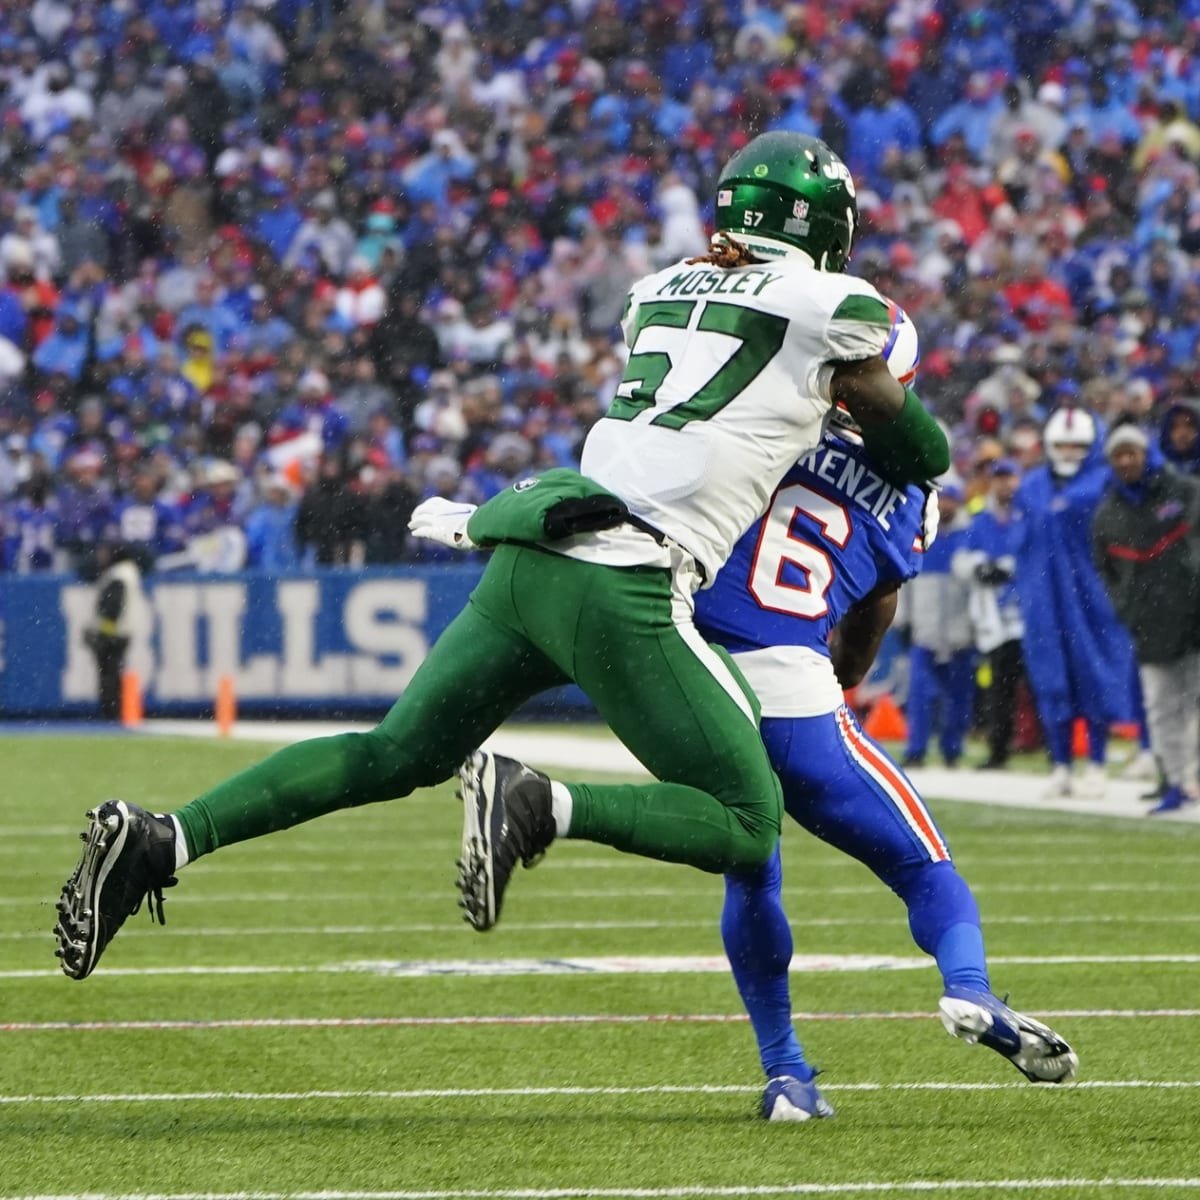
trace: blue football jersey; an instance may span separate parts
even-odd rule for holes
[[[711,588],[696,594],[696,623],[703,636],[735,653],[777,646],[802,646],[827,656],[829,634],[848,609],[885,581],[904,582],[921,569],[923,516],[926,494],[920,487],[896,488],[875,472],[862,446],[829,433],[788,472],[774,494],[766,514],[741,538]]]

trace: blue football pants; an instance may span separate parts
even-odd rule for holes
[[[906,714],[909,730],[906,752],[910,757],[923,758],[936,727],[942,757],[949,764],[961,758],[964,742],[971,720],[974,691],[975,653],[969,649],[959,651],[943,662],[938,662],[931,651],[914,645],[910,653],[910,684]]]
[[[804,719],[765,718],[760,729],[773,766],[781,781],[786,812],[809,832],[869,867],[906,904],[913,941],[937,961],[944,983],[989,990],[978,908],[972,893],[952,863],[947,844],[915,788],[882,747],[866,736],[847,706],[833,713]],[[783,907],[779,847],[769,862],[756,870],[727,874],[721,933],[734,977],[752,1022],[766,1076],[789,1074],[806,1080],[813,1076],[792,1026],[788,972],[794,941]]]

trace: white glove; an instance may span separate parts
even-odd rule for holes
[[[415,537],[431,540],[453,548],[465,551],[478,548],[467,534],[467,522],[478,506],[452,501],[439,497],[433,497],[424,501],[414,509],[408,525],[409,532]]]
[[[924,551],[928,551],[933,545],[938,535],[940,515],[937,489],[929,488],[927,492],[922,519],[922,546]]]

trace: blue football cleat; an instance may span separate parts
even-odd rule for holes
[[[769,1121],[804,1121],[814,1118],[830,1118],[834,1116],[834,1109],[817,1088],[814,1082],[803,1082],[794,1076],[782,1075],[769,1080],[763,1094],[761,1108],[763,1117]]]
[[[971,1044],[979,1043],[1004,1056],[1032,1082],[1062,1083],[1074,1077],[1078,1064],[1078,1057],[1066,1041],[1045,1025],[1013,1010],[991,993],[963,987],[949,987],[939,1003],[940,1018],[948,1033]]]
[[[1157,805],[1147,811],[1150,816],[1179,811],[1189,806],[1194,802],[1179,786],[1169,786],[1164,791]]]

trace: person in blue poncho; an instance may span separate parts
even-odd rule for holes
[[[1047,796],[1104,794],[1107,729],[1112,722],[1129,720],[1134,712],[1132,643],[1118,620],[1092,560],[1090,534],[1091,521],[1109,480],[1102,451],[1103,429],[1098,419],[1085,409],[1065,406],[1050,414],[1042,434],[1046,462],[1027,473],[1014,498],[1012,530],[1017,589],[1024,623],[1024,660],[1053,766]],[[1090,761],[1080,777],[1072,778],[1072,728],[1078,716],[1087,723]]]

